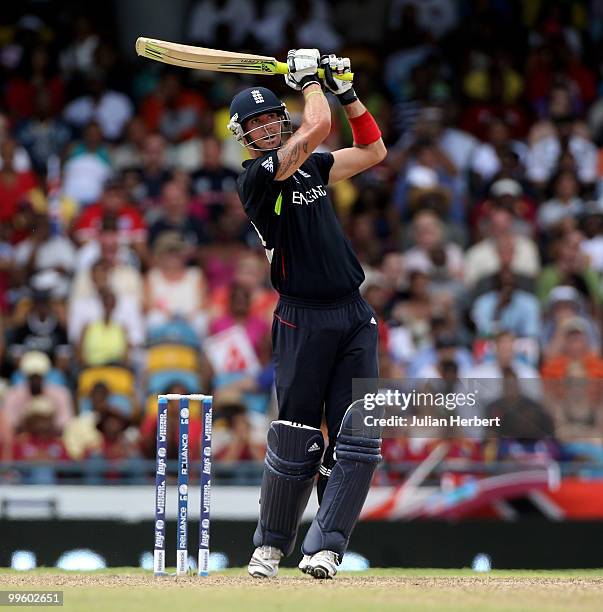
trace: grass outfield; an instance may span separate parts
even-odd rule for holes
[[[148,612],[155,610],[170,612],[264,612],[275,610],[286,612],[413,611],[563,611],[599,611],[603,609],[603,570],[539,571],[493,571],[486,574],[477,574],[470,570],[404,569],[373,569],[365,572],[341,573],[334,581],[317,581],[294,570],[283,570],[276,580],[265,581],[249,578],[241,568],[214,573],[208,579],[194,576],[155,578],[147,572],[132,568],[113,568],[105,571],[78,573],[48,569],[23,572],[0,569],[0,590],[21,589],[34,590],[51,589],[64,591],[64,610]],[[19,607],[22,611],[35,608]]]

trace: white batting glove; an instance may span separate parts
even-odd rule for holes
[[[339,101],[344,105],[349,104],[358,99],[354,90],[352,81],[347,81],[335,78],[334,75],[339,75],[351,72],[351,63],[349,58],[345,57],[339,57],[333,54],[328,55],[322,55],[320,64],[325,73],[323,81],[326,88],[338,97]]]
[[[298,91],[302,90],[307,86],[312,83],[320,84],[317,72],[320,61],[320,52],[316,49],[291,49],[287,55],[287,62],[290,73],[285,75],[285,81],[289,86]]]

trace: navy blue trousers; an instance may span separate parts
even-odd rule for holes
[[[342,418],[352,401],[352,378],[378,378],[378,331],[375,312],[356,291],[346,298],[328,304],[318,303],[281,296],[275,312],[272,330],[273,353],[276,377],[276,388],[280,419],[320,428],[324,413],[328,430],[329,444],[323,464],[330,468],[332,463],[332,454]]]

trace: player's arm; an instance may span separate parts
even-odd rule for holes
[[[341,104],[352,129],[354,140],[354,146],[333,152],[334,162],[329,175],[329,185],[355,175],[377,164],[385,158],[387,151],[382,139],[380,130],[374,119],[363,104],[359,101],[353,88],[352,82],[333,78],[333,73],[340,73],[351,72],[350,60],[346,58],[339,58],[333,55],[322,57],[321,64],[325,71],[324,83],[326,88],[336,96]]]
[[[278,150],[279,166],[274,179],[281,182],[293,174],[304,162],[314,150],[330,133],[331,119],[330,109],[326,98],[323,93],[317,73],[320,60],[320,53],[315,49],[290,50],[288,55],[289,73],[285,77],[287,84],[294,89],[301,91],[304,97],[304,109],[302,123],[298,130],[291,137],[285,145]]]

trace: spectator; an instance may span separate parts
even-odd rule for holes
[[[21,425],[26,414],[29,403],[33,398],[42,398],[50,402],[52,409],[52,421],[56,429],[61,432],[70,419],[74,417],[74,412],[72,400],[68,390],[64,386],[45,381],[44,377],[48,375],[51,367],[50,359],[44,354],[38,351],[30,351],[21,357],[20,370],[26,377],[25,381],[14,385],[5,393],[3,411],[10,431],[14,432],[18,430]]]
[[[126,200],[122,182],[118,179],[113,179],[105,183],[101,201],[86,208],[76,221],[74,227],[74,234],[77,241],[81,244],[98,238],[103,223],[103,219],[107,217],[114,217],[120,242],[126,245],[131,246],[140,252],[144,252],[147,233],[145,221],[139,211]]]
[[[129,121],[125,129],[125,136],[122,143],[116,145],[111,152],[112,164],[117,172],[122,172],[134,168],[138,168],[143,165],[144,147],[148,132],[145,124],[141,117],[135,115]]]
[[[222,427],[226,430],[221,432],[221,438],[219,447],[216,452],[215,457],[217,461],[226,463],[246,461],[260,461],[264,458],[265,449],[263,444],[253,439],[252,427],[244,405],[231,399],[228,403],[224,402],[219,407],[218,417],[216,425],[218,429]]]
[[[91,294],[75,296],[69,302],[68,318],[68,335],[71,343],[79,346],[82,330],[89,324],[102,319],[103,313],[103,307],[101,295],[105,292],[112,291],[110,284],[111,269],[106,262],[100,260],[93,265],[90,271],[90,277],[92,288]],[[116,299],[116,303],[112,316],[112,321],[122,326],[127,331],[128,344],[133,347],[143,346],[145,340],[144,327],[140,302],[137,297],[123,293],[113,293]]]
[[[522,358],[516,350],[516,338],[512,332],[505,330],[500,330],[494,338],[494,353],[486,357],[483,362],[472,367],[465,373],[468,379],[480,379],[480,395],[479,400],[481,405],[485,405],[489,402],[499,398],[502,392],[502,381],[505,372],[513,373],[519,382],[522,394],[537,400],[541,397],[542,392],[539,372]]]
[[[530,147],[526,165],[528,178],[538,187],[543,189],[559,167],[565,153],[575,160],[578,177],[582,185],[593,185],[597,176],[597,150],[595,146],[585,135],[576,124],[574,115],[568,114],[551,118],[552,122],[530,136]]]
[[[478,70],[482,74],[469,75],[469,89],[472,87],[471,79],[481,87],[481,91],[475,91],[477,95],[473,103],[467,105],[461,117],[460,122],[461,127],[481,140],[487,140],[489,127],[495,119],[499,119],[508,127],[511,137],[520,138],[524,136],[526,131],[526,114],[520,105],[514,102],[521,90],[522,85],[516,74],[512,74],[513,70],[505,61],[498,65],[492,65],[486,70]],[[490,61],[485,57],[486,62]]]
[[[59,317],[59,309],[57,303],[53,300],[49,289],[34,289],[31,296],[31,300],[27,300],[22,320],[16,319],[14,327],[8,332],[9,352],[15,363],[26,353],[30,351],[40,351],[53,360],[67,369],[71,352],[65,328]]]
[[[571,286],[557,286],[549,294],[547,301],[542,336],[543,358],[547,360],[560,355],[564,341],[564,326],[565,322],[576,317],[583,318],[588,327],[587,334],[591,348],[595,351],[600,347],[601,336],[599,326],[588,313],[585,300],[578,290]]]
[[[261,362],[265,363],[268,357],[269,327],[265,320],[251,313],[251,294],[248,288],[240,286],[233,285],[230,291],[228,311],[224,314],[215,318],[210,322],[209,329],[209,335],[213,335],[237,325],[239,325],[243,327],[253,347]]]
[[[226,199],[235,199],[238,203],[237,186],[236,188],[237,173],[222,164],[222,145],[218,139],[211,137],[203,140],[203,167],[192,174],[192,185],[195,198],[191,211],[193,215],[203,222],[215,222],[218,217],[225,213]]]
[[[186,266],[187,245],[177,232],[165,232],[157,240],[153,251],[154,265],[148,272],[145,281],[145,308],[147,315],[147,326],[152,327],[157,326],[177,317],[185,318],[194,328],[201,337],[205,337],[206,327],[206,281],[200,268]]]
[[[493,208],[503,208],[513,213],[513,227],[514,233],[523,234],[531,237],[535,230],[536,208],[533,201],[524,194],[522,186],[518,181],[508,178],[502,178],[497,180],[490,186],[488,198],[473,208],[471,219],[477,231],[475,235],[481,237],[487,230],[488,219]]]
[[[474,191],[479,194],[504,168],[505,158],[510,153],[514,155],[520,160],[524,160],[527,153],[527,148],[522,142],[511,138],[509,129],[503,120],[497,117],[492,117],[487,128],[486,141],[475,147],[471,160],[471,169],[474,181]]]
[[[498,273],[496,279],[496,289],[483,294],[473,303],[471,317],[476,326],[477,335],[485,337],[490,336],[500,330],[508,330],[518,337],[527,337],[538,338],[540,334],[540,305],[536,296],[517,287],[514,273],[507,267],[503,267]]]
[[[124,326],[115,319],[116,298],[110,290],[106,288],[99,291],[103,309],[102,317],[87,324],[83,329],[78,354],[79,360],[83,367],[117,364],[128,364],[128,335]]]
[[[120,412],[110,407],[101,414],[97,427],[102,436],[102,440],[100,453],[102,457],[110,461],[120,461],[132,458],[139,455],[139,450],[136,443],[136,438],[133,439],[132,432],[136,437],[136,432],[130,428],[131,423],[129,418]]]
[[[80,259],[79,269],[71,288],[70,301],[96,295],[96,291],[90,269],[92,265],[98,262],[104,266],[103,271],[107,276],[109,285],[114,294],[121,297],[130,297],[139,308],[142,301],[142,277],[139,271],[131,262],[130,251],[120,246],[119,237],[112,224],[112,229],[105,229],[100,233],[98,241],[92,244],[89,253],[79,253]],[[88,248],[87,244],[81,251]]]
[[[579,231],[574,230],[555,240],[552,246],[553,262],[544,267],[538,279],[538,296],[543,303],[554,287],[562,285],[573,286],[578,289],[594,310],[601,304],[601,284],[598,274],[590,265],[588,257],[581,251],[582,235]]]
[[[73,144],[68,151],[63,171],[63,190],[65,195],[74,200],[82,207],[92,204],[101,198],[104,186],[112,174],[111,162],[108,148],[104,144],[101,130],[99,124],[91,121],[84,129],[82,142]]]
[[[162,76],[155,92],[146,97],[141,106],[141,115],[150,131],[159,133],[170,142],[177,143],[194,136],[201,116],[207,107],[207,103],[201,95],[193,90],[187,89],[181,84],[180,73],[173,71],[166,71]]]
[[[546,412],[541,403],[522,393],[517,376],[512,369],[506,368],[503,373],[502,395],[487,406],[485,411],[487,418],[499,418],[500,426],[491,428],[491,436],[498,439],[497,459],[501,460],[513,458],[517,458],[519,452],[521,455],[547,452],[549,456],[554,457],[558,455],[556,445],[552,439],[555,434],[555,425],[550,413]]]
[[[11,223],[17,211],[18,206],[37,185],[37,181],[34,175],[31,171],[18,171],[14,169],[14,163],[16,151],[16,143],[13,138],[4,138],[0,144],[0,155],[2,166],[0,169],[0,223]]]
[[[21,424],[13,446],[13,459],[34,462],[60,461],[68,459],[67,453],[55,424],[55,408],[49,398],[42,396],[30,398],[26,403]]]
[[[133,104],[125,94],[108,88],[104,80],[98,72],[90,76],[87,83],[87,91],[69,103],[65,108],[63,115],[66,122],[77,130],[82,129],[92,121],[97,122],[100,128],[103,138],[109,141],[117,141],[121,136],[125,126],[133,114]]]
[[[112,402],[110,391],[105,383],[99,382],[94,385],[90,392],[90,399],[91,409],[83,413],[68,423],[63,434],[63,440],[69,455],[72,459],[77,460],[98,456],[111,460],[120,459],[126,459],[137,455],[139,451],[136,442],[137,432],[133,431],[133,417],[124,415]]]
[[[464,204],[461,193],[458,193],[458,186],[455,182],[456,167],[432,140],[417,140],[408,151],[410,161],[398,178],[393,195],[393,201],[403,217],[421,208],[425,207],[424,196],[433,194],[439,196],[437,212],[444,218],[460,222],[464,217]]]
[[[540,229],[548,235],[555,233],[560,234],[576,228],[577,218],[583,214],[584,204],[580,197],[580,185],[575,174],[570,171],[563,171],[552,177],[550,190],[551,198],[542,204],[538,212],[538,224]]]
[[[64,101],[64,82],[53,64],[54,57],[49,48],[42,45],[37,45],[23,54],[17,73],[6,83],[5,98],[6,108],[15,124],[22,120],[32,118],[36,109],[36,105],[43,97],[46,101],[47,117],[58,115],[62,109]]]
[[[203,226],[198,218],[190,214],[189,199],[185,190],[179,183],[172,181],[165,184],[162,190],[161,209],[161,215],[151,226],[149,232],[149,244],[152,249],[158,239],[166,232],[177,232],[188,246],[187,259],[192,262],[197,261],[199,247],[208,240]]]
[[[34,171],[43,177],[46,173],[50,156],[62,157],[71,139],[71,132],[59,116],[54,115],[51,106],[52,102],[48,93],[44,91],[39,91],[32,100],[34,106],[31,115],[16,126],[15,135],[20,144],[24,146],[30,156]]]
[[[429,277],[424,271],[416,269],[409,273],[408,293],[406,299],[398,303],[392,310],[392,315],[397,321],[411,332],[414,345],[419,349],[431,343],[431,331],[430,322],[438,309],[429,290]]]
[[[461,248],[456,244],[445,239],[445,227],[437,215],[431,210],[422,210],[417,213],[413,220],[412,232],[417,245],[404,253],[404,261],[407,269],[420,269],[429,274],[431,280],[445,284],[450,282],[461,281],[463,276],[463,254]]]
[[[599,351],[591,348],[587,334],[589,327],[587,321],[580,317],[573,317],[564,321],[560,328],[563,334],[559,354],[544,361],[542,368],[542,377],[546,379],[561,379],[569,377],[578,377],[594,379],[599,379],[603,377],[603,360],[599,355]]]
[[[501,202],[494,201],[489,212],[485,238],[468,249],[465,256],[465,282],[470,287],[475,286],[479,281],[497,273],[504,261],[509,261],[513,272],[533,279],[538,274],[540,267],[539,257],[537,248],[533,241],[525,236],[516,234],[513,227],[515,218],[512,212]]]
[[[173,178],[172,172],[168,167],[166,155],[166,143],[164,137],[156,133],[150,133],[144,140],[144,147],[142,151],[142,165],[138,170],[143,188],[143,193],[142,197],[146,207],[152,212],[160,197],[164,185]]]
[[[465,377],[472,363],[471,356],[461,343],[458,334],[446,332],[441,332],[434,335],[432,342],[418,351],[409,364],[407,376],[412,379],[419,379],[440,378],[443,372],[450,372],[449,364],[455,364],[455,376]]]
[[[81,15],[76,16],[73,22],[73,37],[60,54],[60,64],[62,71],[71,76],[75,74],[86,74],[90,73],[96,69],[94,58],[95,52],[100,40],[98,34],[93,27],[92,20],[88,15]]]
[[[35,213],[33,219],[33,224],[31,228],[31,237],[19,243],[14,253],[14,261],[19,270],[21,277],[21,283],[25,284],[34,273],[53,270],[58,274],[58,282],[54,289],[55,295],[59,295],[63,298],[67,298],[71,277],[74,270],[75,249],[70,240],[58,234],[52,235],[49,220],[47,214]]]
[[[249,291],[251,300],[250,309],[250,314],[270,322],[273,320],[274,309],[278,300],[278,294],[268,284],[268,268],[265,258],[251,253],[240,258],[237,263],[232,283],[218,288],[210,293],[211,306],[213,314],[216,317],[226,314],[230,303],[230,296],[234,287],[243,287]]]

